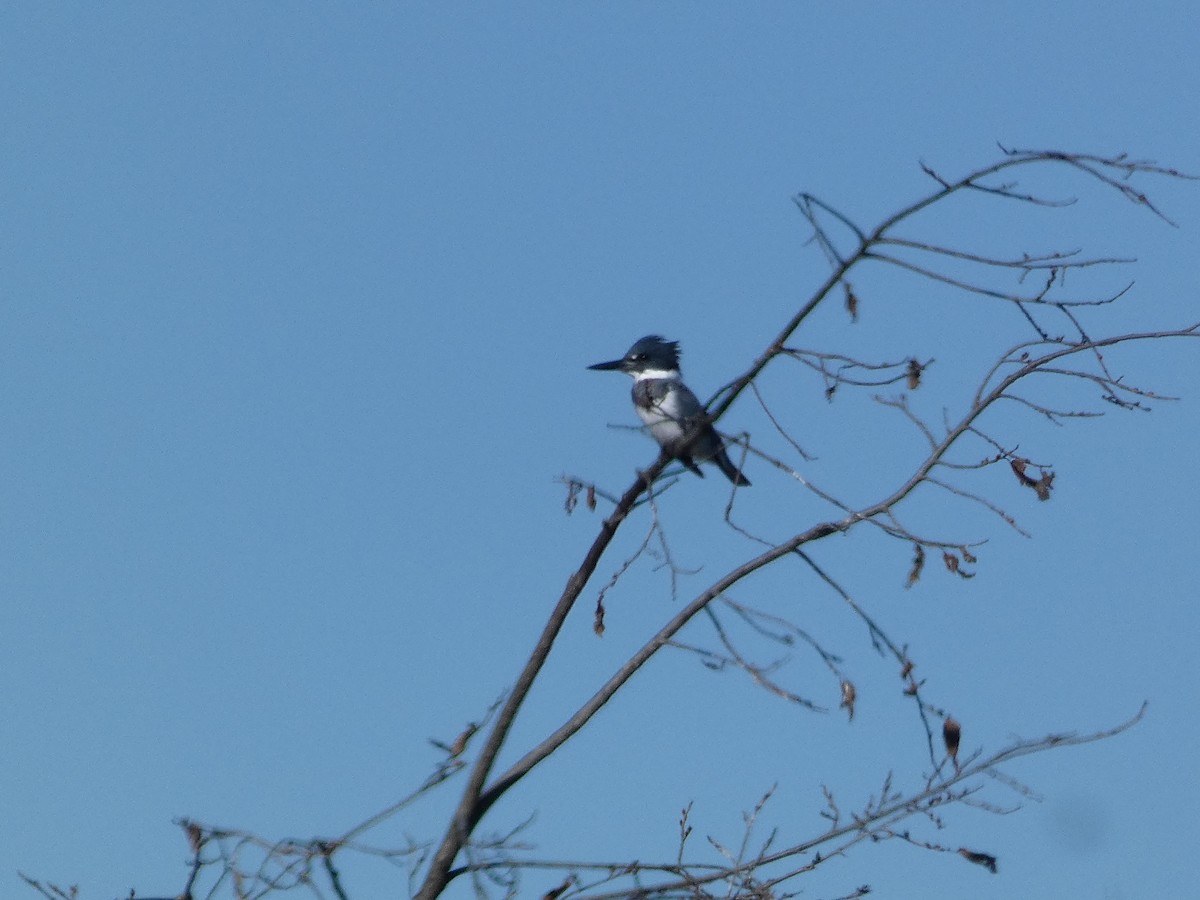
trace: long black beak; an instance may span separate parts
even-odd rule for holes
[[[622,370],[624,360],[616,360],[598,363],[587,367],[590,370],[606,371],[609,370]]]

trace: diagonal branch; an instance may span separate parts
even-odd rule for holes
[[[1131,340],[1178,335],[1195,336],[1196,327],[1179,332],[1157,332],[1084,342],[1058,349],[1012,371],[952,429],[906,482],[885,499],[836,521],[818,523],[730,571],[687,604],[640,649],[571,718],[499,776],[489,781],[497,756],[568,615],[622,523],[670,461],[663,455],[624,492],[566,585],[471,768],[465,788],[448,829],[431,860],[418,896],[423,900],[434,900],[449,882],[452,864],[484,814],[503,794],[576,732],[660,649],[698,612],[723,592],[757,570],[813,541],[885,515],[924,481],[952,446],[1008,387],[1041,366],[1082,349],[1093,350]],[[1179,174],[1148,163],[1050,152],[1005,151],[1007,157],[955,181],[948,181],[927,168],[939,187],[886,219],[867,235],[845,216],[808,194],[797,199],[834,267],[825,280],[785,324],[749,367],[710,401],[708,422],[719,420],[773,359],[786,352],[785,344],[861,260],[876,258],[913,268],[897,258],[888,258],[874,251],[894,227],[958,191],[983,191],[1024,202],[1039,203],[1038,198],[1013,192],[1010,186],[990,186],[982,182],[1007,170],[1034,163],[1063,163],[1082,171],[1166,219],[1147,199],[1106,172]],[[848,256],[838,253],[816,217],[818,210],[834,216],[855,235],[857,246]],[[924,276],[946,280],[936,272],[915,267]],[[698,425],[690,436],[693,441],[701,432]],[[1008,298],[1035,302],[1037,298]]]
[[[623,664],[611,678],[562,725],[527,753],[487,787],[480,795],[478,814],[482,814],[504,793],[581,729],[654,654],[667,645],[689,621],[715,599],[758,570],[806,545],[831,535],[848,531],[859,523],[886,514],[925,481],[932,470],[963,434],[968,433],[976,420],[1016,382],[1047,364],[1066,356],[1127,342],[1176,336],[1200,337],[1199,323],[1186,329],[1124,335],[1062,348],[1026,364],[1003,379],[950,430],[905,482],[888,496],[839,520],[819,523],[770,548],[728,572],[699,594],[666,623],[656,634]]]

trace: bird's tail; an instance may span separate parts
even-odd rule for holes
[[[746,487],[751,486],[751,482],[734,466],[725,449],[722,446],[712,457],[713,461],[733,484]]]

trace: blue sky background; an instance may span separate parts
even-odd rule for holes
[[[426,738],[451,739],[508,685],[596,527],[598,515],[563,516],[564,472],[621,490],[654,448],[609,423],[632,424],[625,379],[583,370],[653,330],[683,341],[686,376],[706,396],[756,355],[827,271],[789,197],[811,190],[866,226],[930,189],[920,159],[954,176],[997,157],[996,143],[1143,156],[1199,172],[1200,14],[1193,4],[954,4],[755,4],[7,4],[0,12],[0,685],[0,886],[19,897],[18,871],[81,888],[85,898],[178,893],[188,853],[173,816],[297,837],[341,832],[413,788],[438,760]],[[1178,342],[1112,356],[1129,378],[1185,399],[1060,430],[1008,410],[996,426],[1060,473],[1054,502],[1041,504],[1000,472],[975,482],[1035,534],[1027,541],[971,506],[918,496],[913,525],[990,540],[970,582],[930,568],[916,589],[902,590],[911,549],[862,533],[821,546],[816,554],[915,656],[933,699],[963,721],[966,748],[1117,722],[1150,700],[1147,721],[1114,741],[1028,760],[1009,770],[1046,797],[1014,817],[958,809],[928,838],[996,853],[1001,874],[893,844],[863,848],[803,883],[809,897],[834,897],[866,882],[888,897],[1167,897],[1189,893],[1200,791],[1189,758],[1197,742],[1195,535],[1200,388],[1196,349]],[[736,595],[795,617],[843,657],[861,692],[857,720],[801,712],[681,653],[657,658],[594,723],[491,814],[484,829],[502,831],[537,812],[527,836],[542,857],[673,858],[677,812],[691,800],[697,833],[736,843],[742,810],[779,782],[763,820],[793,839],[820,831],[821,783],[855,808],[894,770],[909,783],[922,771],[923,740],[894,671],[836,599],[798,568],[779,567]],[[1066,247],[1139,258],[1130,297],[1095,321],[1097,332],[1189,324],[1199,316],[1200,184],[1146,183],[1178,229],[1064,175],[1041,186],[1086,201],[1062,213],[965,203],[930,221],[928,233],[1007,253]],[[796,343],[868,356],[938,358],[914,403],[935,422],[979,378],[981,356],[1024,337],[1013,311],[882,271],[861,278],[862,322],[829,308]],[[830,406],[813,376],[781,366],[763,385],[814,461],[801,471],[855,503],[868,501],[912,464],[920,442],[898,416],[848,392]],[[643,563],[609,597],[608,634],[594,638],[587,592],[516,730],[508,760],[557,725],[674,608],[664,577]],[[721,522],[725,484],[688,478],[660,509],[680,564],[705,568],[681,587],[686,597],[750,552]],[[759,532],[783,537],[831,514],[814,498],[754,461],[740,512]],[[380,831],[379,843],[438,836],[457,787]],[[404,876],[384,864],[343,862],[352,897],[396,896]],[[803,655],[786,672],[789,684],[819,702],[836,704],[835,683]],[[785,453],[748,396],[723,423]],[[642,537],[645,521],[632,522],[599,573],[601,584]],[[1049,395],[1096,408],[1095,392],[1078,388]],[[530,896],[558,882],[530,877]]]

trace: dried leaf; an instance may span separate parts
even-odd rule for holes
[[[923,547],[919,544],[914,544],[914,557],[912,566],[905,584],[906,589],[910,588],[919,581],[925,562],[925,552]]]
[[[961,737],[961,727],[957,720],[948,715],[943,724],[943,737],[947,752],[957,771],[959,765],[957,758]]]
[[[1055,474],[1049,471],[1044,471],[1033,487],[1040,501],[1045,501],[1049,500]]]
[[[915,665],[911,660],[905,659],[900,675],[902,679],[908,678],[915,667]]]
[[[579,483],[572,480],[567,483],[568,492],[564,504],[565,511],[568,515],[572,514],[577,503],[579,491],[581,487]]]
[[[855,686],[848,680],[841,680],[841,693],[842,697],[840,707],[847,709],[849,721],[853,720],[855,710],[856,692]]]
[[[597,637],[603,637],[605,630],[604,618],[605,616],[605,609],[602,599],[598,599],[594,617],[593,630]]]
[[[947,551],[943,551],[943,557],[946,567],[951,573],[956,574],[965,579],[973,578],[975,573],[969,572],[961,568],[959,558],[955,555]]]
[[[964,858],[970,862],[983,866],[996,875],[998,866],[998,861],[995,856],[988,854],[969,850],[965,848],[960,848],[958,852]]]
[[[967,547],[960,547],[960,552],[964,561],[972,564],[977,562],[977,558],[973,555]]]
[[[596,490],[594,485],[588,485],[586,496],[586,502],[589,510],[594,511],[596,508]]]
[[[1014,458],[1010,460],[1010,466],[1020,483],[1030,488],[1035,482],[1026,473],[1027,460],[1019,458]]]
[[[908,363],[906,376],[907,386],[909,390],[915,390],[919,388],[924,367],[919,364],[916,359],[909,359]]]
[[[189,820],[185,820],[182,824],[184,828],[192,853],[196,855],[200,853],[204,843],[202,830],[199,825]]]
[[[858,320],[858,311],[859,301],[849,282],[843,282],[843,286],[845,295],[845,305],[852,322],[856,323]]]
[[[1045,501],[1049,499],[1056,473],[1045,469],[1040,470],[1040,477],[1035,479],[1028,475],[1026,469],[1030,461],[1018,458],[1010,459],[1010,465],[1021,484],[1034,490],[1040,500]]]
[[[469,723],[466,727],[456,738],[448,750],[450,758],[457,758],[463,753],[469,741],[478,730],[478,723]]]

